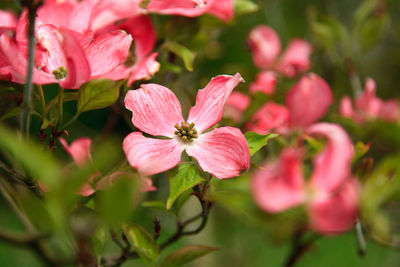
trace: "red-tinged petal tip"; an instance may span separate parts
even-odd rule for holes
[[[203,170],[210,173],[220,179],[228,178],[238,176],[242,171],[250,169],[250,154],[247,142],[244,136],[239,129],[231,127],[223,127],[221,128],[217,128],[207,133],[200,135],[197,140],[194,140],[193,143],[186,146],[186,150],[187,154],[195,158]]]
[[[143,136],[141,132],[133,132],[126,137],[123,142],[123,149],[130,165],[138,170],[142,175],[151,175],[168,170],[176,166],[181,160],[181,155],[184,149],[184,146],[174,139],[167,139],[169,140],[161,139],[147,138]]]
[[[73,159],[78,166],[81,166],[88,162],[91,158],[91,154],[90,149],[91,145],[91,141],[90,139],[86,137],[82,137],[75,140],[70,144],[72,145],[68,145],[67,141],[63,138],[59,138],[59,142],[60,142],[64,149]]]
[[[188,119],[188,123],[194,123],[197,130],[201,133],[206,130],[210,128],[220,121],[222,117],[223,113],[223,107],[229,96],[237,84],[244,81],[240,74],[238,72],[235,76],[225,75],[220,75],[212,78],[208,85],[203,89],[199,90],[197,96],[196,101],[196,105],[190,109]]]
[[[283,151],[280,156],[279,161],[266,164],[263,168],[259,170],[255,173],[251,182],[251,187],[255,201],[260,208],[268,212],[274,213],[281,212],[285,210],[301,204],[305,201],[304,185],[301,162],[302,155],[301,151],[288,148]]]

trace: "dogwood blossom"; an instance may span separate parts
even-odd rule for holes
[[[205,132],[221,120],[223,113],[223,107],[234,87],[243,80],[239,73],[234,76],[222,75],[213,78],[205,88],[199,91],[196,100],[196,105],[190,109],[188,119],[183,119],[180,103],[172,91],[165,87],[157,84],[143,84],[138,90],[129,90],[125,98],[125,107],[133,112],[132,123],[140,130],[150,135],[167,137],[168,139],[147,138],[140,132],[133,132],[124,139],[123,146],[129,164],[145,175],[150,175],[162,172],[172,168],[181,161],[181,154],[185,150],[188,155],[196,159],[203,170],[221,179],[239,175],[242,170],[247,170],[250,166],[250,154],[246,139],[239,129],[231,127],[221,127]]]

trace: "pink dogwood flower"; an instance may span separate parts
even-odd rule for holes
[[[340,112],[342,116],[347,117],[354,119],[357,123],[361,123],[368,120],[380,119],[392,122],[397,122],[399,119],[400,111],[398,101],[395,99],[385,101],[375,96],[376,89],[376,85],[374,80],[370,78],[367,78],[365,86],[364,92],[356,98],[355,103],[356,110],[353,110],[351,99],[347,96],[343,97],[340,104]]]
[[[326,147],[314,158],[313,163],[314,168],[309,181],[305,183],[302,170],[302,163],[303,153],[302,149],[287,148],[283,150],[278,161],[267,163],[264,168],[256,172],[251,182],[251,187],[255,201],[261,209],[274,214],[302,204],[306,204],[310,219],[310,224],[313,229],[324,234],[331,234],[346,231],[354,224],[358,209],[359,186],[357,181],[351,175],[351,161],[354,154],[353,146],[347,134],[339,125],[327,123],[318,123],[311,126],[306,130],[306,135],[324,137],[328,141]]]
[[[248,106],[250,102],[250,98],[246,95],[242,93],[238,92],[233,92],[229,97],[226,102],[224,108],[224,116],[231,118],[234,122],[238,122],[241,120],[242,114],[246,109]]]
[[[233,0],[150,0],[150,1],[146,8],[150,12],[171,15],[178,15],[190,17],[196,17],[208,13],[226,22],[232,18],[234,10],[233,5]]]
[[[261,92],[267,94],[272,94],[274,93],[278,78],[276,72],[272,71],[265,71],[258,73],[256,76],[256,81],[251,84],[249,89],[252,94],[256,93],[257,92]]]
[[[198,91],[195,105],[190,109],[188,118],[185,122],[182,116],[181,106],[175,94],[166,87],[156,84],[143,84],[138,90],[129,90],[125,98],[125,107],[133,113],[132,120],[133,125],[143,132],[153,136],[163,136],[169,139],[146,138],[141,132],[133,132],[126,137],[123,142],[123,147],[129,164],[145,175],[150,175],[162,172],[172,168],[181,162],[181,154],[185,150],[188,155],[195,158],[203,170],[221,179],[239,175],[241,171],[249,169],[250,163],[250,154],[246,139],[239,129],[231,127],[221,127],[205,132],[221,120],[223,113],[223,107],[234,87],[243,80],[238,72],[235,76],[221,75],[213,78],[205,88]]]

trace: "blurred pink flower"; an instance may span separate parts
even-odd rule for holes
[[[329,107],[333,102],[333,98],[331,90],[326,81],[319,76],[313,73],[311,73],[302,77],[289,91],[286,96],[286,104],[290,112],[290,126],[304,128],[313,123],[325,115]]]
[[[250,102],[250,98],[246,95],[242,93],[238,92],[233,92],[229,97],[226,102],[224,108],[224,116],[231,118],[234,122],[238,122],[241,120],[242,114],[244,111],[248,106]]]
[[[196,17],[208,13],[226,22],[233,17],[234,8],[233,10],[234,5],[233,0],[150,0],[150,1],[146,8],[150,12],[171,15],[178,15],[190,17]]]
[[[189,155],[196,159],[203,170],[221,179],[239,175],[242,170],[247,170],[250,165],[250,154],[246,139],[239,129],[231,127],[216,128],[209,132],[205,132],[221,120],[223,113],[223,107],[234,87],[243,80],[239,73],[234,76],[222,75],[213,78],[205,88],[199,91],[196,100],[196,105],[191,108],[186,122],[182,117],[182,112],[180,104],[174,93],[164,86],[153,84],[145,84],[136,90],[129,90],[125,98],[125,107],[133,112],[132,123],[140,130],[151,135],[168,137],[169,139],[146,138],[141,132],[133,132],[124,139],[123,146],[129,164],[145,175],[150,175],[162,172],[172,168],[180,162],[183,149]]]
[[[307,135],[324,137],[328,141],[326,146],[313,160],[314,169],[309,182],[305,183],[302,170],[302,149],[287,148],[283,150],[278,161],[268,163],[260,170],[255,173],[251,182],[251,186],[255,201],[260,208],[268,212],[277,213],[301,204],[307,204],[311,227],[315,230],[325,234],[331,234],[346,231],[354,224],[358,210],[358,199],[359,191],[358,182],[351,175],[351,161],[354,154],[353,146],[347,134],[339,125],[327,123],[318,123],[309,127],[306,131]]]
[[[376,85],[374,80],[370,78],[367,78],[365,86],[364,92],[355,99],[355,104],[356,110],[353,110],[352,103],[350,97],[346,96],[342,98],[340,105],[340,112],[342,116],[347,117],[354,119],[357,123],[361,123],[368,120],[375,119],[380,119],[393,122],[397,122],[399,119],[400,111],[397,99],[393,99],[385,101],[381,99],[376,97],[375,93],[376,91]]]
[[[265,71],[258,73],[256,76],[256,81],[251,84],[249,89],[252,94],[256,93],[257,92],[262,92],[266,94],[273,94],[274,92],[278,77],[277,78],[277,73],[273,71]]]
[[[246,130],[253,131],[260,134],[267,134],[273,131],[280,133],[286,133],[288,130],[290,115],[289,110],[285,106],[272,102],[268,102],[260,108],[252,117],[250,121],[246,125]]]
[[[312,47],[311,44],[303,39],[297,38],[291,40],[280,58],[279,57],[281,50],[281,43],[278,35],[271,27],[264,25],[259,25],[249,32],[247,39],[252,54],[253,62],[259,69],[266,70],[276,71],[288,77],[294,77],[307,71],[310,66],[310,55],[312,51]]]

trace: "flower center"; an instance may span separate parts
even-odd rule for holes
[[[196,129],[194,128],[195,124],[194,123],[182,122],[181,125],[177,124],[175,126],[176,129],[175,134],[176,135],[183,141],[186,142],[192,142],[194,138],[195,139],[198,138],[198,133]]]
[[[67,69],[63,66],[60,67],[52,72],[52,73],[57,80],[60,80],[66,77],[67,73]]]

